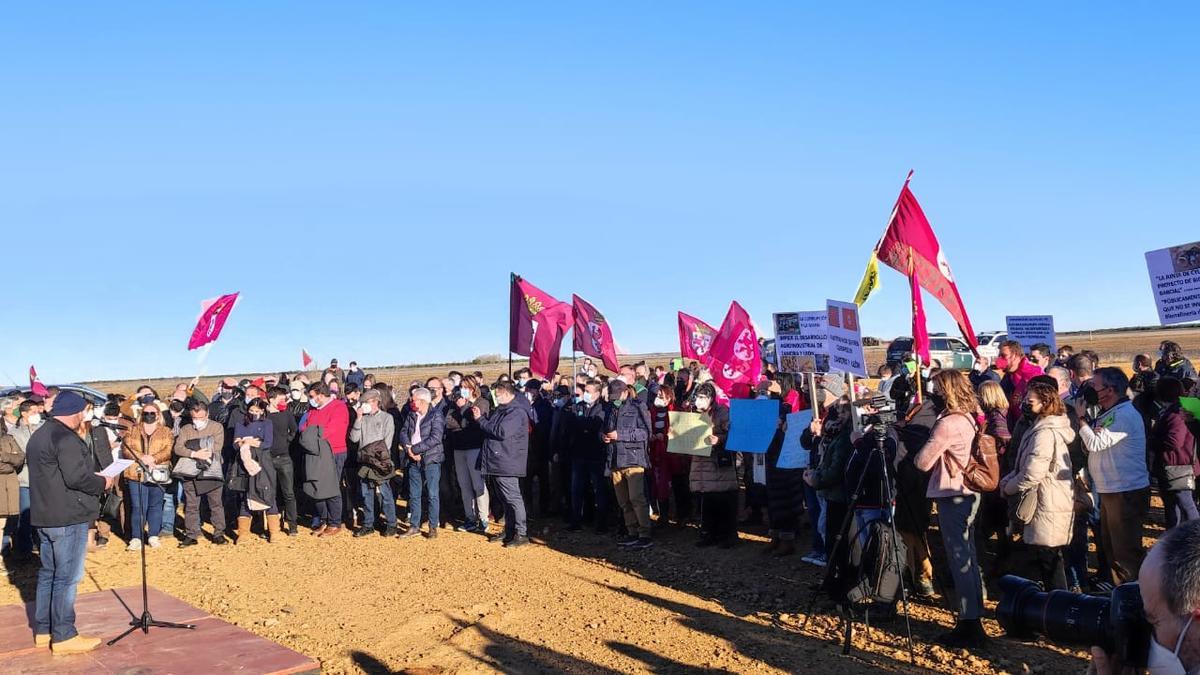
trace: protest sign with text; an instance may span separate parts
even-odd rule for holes
[[[827,372],[829,368],[828,327],[826,312],[821,311],[813,312],[774,313],[775,335],[775,349],[777,366],[781,372],[796,373]]]
[[[1057,348],[1053,315],[1030,315],[1028,316],[1006,316],[1006,327],[1008,339],[1018,342],[1027,354],[1035,344],[1049,344],[1051,356],[1057,352]]]
[[[1145,253],[1147,266],[1161,324],[1165,325],[1200,320],[1200,241],[1152,251]]]
[[[866,365],[862,343],[857,304],[831,300],[827,300],[828,343],[829,353],[829,367],[831,371],[843,371],[862,377],[867,377]]]

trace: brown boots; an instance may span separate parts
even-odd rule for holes
[[[251,532],[251,526],[252,518],[248,516],[239,516],[237,520],[236,543],[240,545],[251,543],[254,538]]]
[[[238,544],[253,542],[257,538],[252,534],[251,529],[252,517],[247,517],[239,516],[236,534]],[[264,514],[266,523],[266,529],[269,536],[269,541],[274,542],[280,541],[283,536],[281,530],[281,515]]]
[[[270,542],[274,543],[282,539],[282,534],[280,524],[281,517],[277,514],[275,515],[267,514],[266,517],[267,528]]]

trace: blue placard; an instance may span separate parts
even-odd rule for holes
[[[787,425],[782,449],[776,464],[777,468],[784,469],[802,469],[809,468],[811,457],[811,452],[801,446],[800,439],[805,429],[809,427],[813,418],[813,413],[810,409],[787,415]]]
[[[730,403],[730,429],[726,444],[726,450],[751,453],[766,453],[771,442],[778,428],[780,408],[780,401],[771,399],[732,399]]]

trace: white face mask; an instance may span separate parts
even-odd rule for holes
[[[290,395],[291,395],[292,400],[298,401],[302,399],[303,393],[301,390],[292,390]]]
[[[29,426],[36,426],[41,423],[42,419],[40,414],[35,413],[28,416],[28,422]]]
[[[661,408],[665,408],[667,405],[667,401],[661,397],[657,397],[654,402],[657,407]]]
[[[710,407],[711,403],[709,399],[705,397],[697,397],[695,400],[695,406],[697,410],[702,411],[706,411]]]
[[[197,419],[193,421],[193,425],[196,430],[200,431],[206,428],[209,420],[207,419]]]
[[[1193,621],[1193,617],[1189,616],[1177,640],[1174,651],[1169,650],[1152,637],[1147,662],[1147,672],[1153,675],[1186,675],[1186,672],[1178,656],[1183,641]]]

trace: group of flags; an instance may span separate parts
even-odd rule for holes
[[[574,327],[573,350],[601,359],[608,370],[615,371],[619,368],[616,344],[610,324],[601,312],[574,293],[570,304],[556,299],[516,274],[510,274],[510,352],[530,358],[530,370],[538,377],[548,377],[557,370],[562,341],[567,331]]]
[[[760,380],[762,367],[761,350],[756,329],[748,313],[738,302],[732,301],[720,328],[716,329],[702,320],[682,312],[678,312],[678,325],[681,355],[685,358],[696,360],[709,369],[714,381],[724,392],[737,394],[741,387],[750,388]]]
[[[863,305],[880,283],[878,265],[879,261],[909,277],[912,306],[913,354],[925,365],[930,364],[930,345],[921,293],[922,287],[937,298],[955,320],[964,338],[974,352],[978,348],[978,343],[948,262],[927,218],[909,187],[913,172],[910,171],[905,181],[882,236],[873,251],[855,298],[856,305]]]

